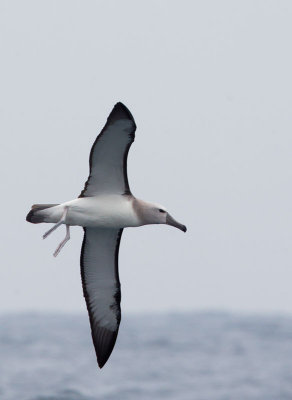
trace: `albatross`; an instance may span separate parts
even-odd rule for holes
[[[53,227],[43,235],[44,239],[60,226],[65,225],[67,234],[54,253],[56,257],[70,238],[70,226],[81,226],[84,230],[84,235],[80,259],[82,284],[90,321],[92,337],[98,364],[100,368],[104,366],[111,354],[117,338],[121,317],[121,310],[120,305],[121,295],[118,266],[118,252],[123,229],[127,227],[136,227],[149,224],[167,224],[186,232],[186,226],[176,221],[163,206],[137,199],[130,191],[127,174],[127,158],[129,149],[135,138],[136,125],[132,115],[125,105],[119,102],[114,107],[110,114],[104,127],[96,139],[91,149],[89,161],[90,170],[89,176],[81,193],[78,198],[61,204],[34,204],[26,217],[27,221],[35,224],[42,223],[54,223]]]

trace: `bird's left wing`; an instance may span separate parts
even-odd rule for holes
[[[130,190],[128,182],[127,171],[127,159],[129,148],[134,140],[136,127],[135,122],[129,110],[121,103],[117,103],[111,112],[104,127],[96,139],[91,149],[89,162],[90,166],[90,171],[89,176],[84,188],[79,197],[89,197],[101,194],[130,194]]]
[[[99,367],[102,368],[108,359],[112,351],[116,341],[121,317],[120,302],[121,297],[120,284],[118,270],[118,259],[119,245],[123,229],[116,229],[84,228],[84,236],[81,253],[81,273],[84,296],[85,297],[90,320],[92,337]]]

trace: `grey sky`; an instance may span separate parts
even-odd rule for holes
[[[88,175],[88,157],[91,146],[115,103],[120,100],[132,111],[137,124],[136,140],[129,154],[129,180],[132,191],[137,197],[164,204],[174,217],[188,226],[187,234],[166,226],[151,226],[124,231],[120,252],[120,270],[123,311],[211,309],[276,312],[292,312],[292,260],[291,120],[292,90],[291,71],[292,3],[288,1],[62,1],[2,1],[0,7],[1,92],[0,99],[2,210],[0,287],[0,311],[41,310],[79,311],[84,309],[79,270],[79,258],[82,235],[81,228],[72,229],[72,238],[58,258],[54,260],[52,253],[66,231],[61,229],[45,241],[40,238],[48,226],[27,224],[24,217],[32,204],[62,202],[78,196]]]

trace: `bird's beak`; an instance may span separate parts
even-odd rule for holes
[[[188,231],[187,230],[186,226],[182,224],[181,224],[174,219],[171,215],[167,213],[166,220],[166,224],[173,226],[183,231],[184,232]]]

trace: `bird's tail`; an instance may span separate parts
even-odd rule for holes
[[[38,223],[44,222],[45,217],[44,213],[39,212],[41,211],[52,207],[58,206],[60,204],[36,204],[32,206],[30,211],[27,215],[26,217],[26,221],[37,224]]]

